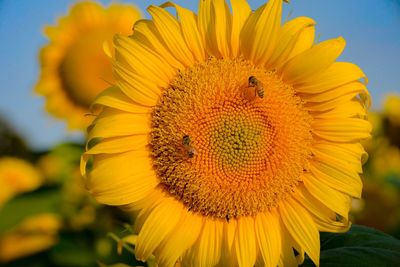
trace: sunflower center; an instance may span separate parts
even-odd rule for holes
[[[101,31],[93,32],[82,37],[69,47],[63,60],[60,65],[59,70],[62,84],[69,98],[76,104],[83,107],[88,108],[98,94],[106,88],[110,86],[114,81],[112,74],[112,67],[110,61],[105,54],[103,50],[103,43],[105,40],[112,39],[112,35]]]
[[[152,135],[151,146],[155,169],[161,182],[165,189],[185,204],[190,210],[214,217],[227,219],[242,216],[254,215],[272,208],[301,182],[303,170],[307,168],[312,138],[310,131],[311,116],[303,109],[301,101],[292,88],[284,83],[275,72],[256,67],[247,61],[239,59],[210,59],[178,74],[170,87],[165,89],[159,103],[154,109],[152,121]]]

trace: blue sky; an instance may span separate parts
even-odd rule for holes
[[[74,140],[81,140],[82,136],[76,133],[66,132],[65,122],[56,120],[45,113],[43,108],[44,100],[40,97],[33,95],[32,88],[37,79],[39,70],[38,65],[37,52],[47,41],[42,32],[43,25],[54,24],[57,18],[65,14],[69,6],[76,1],[66,0],[0,0],[0,67],[0,115],[6,118],[10,123],[27,141],[29,145],[36,149],[45,149],[63,141]],[[284,17],[290,13],[290,17],[308,16],[317,21],[317,34],[320,41],[339,36],[343,36],[347,42],[346,49],[339,60],[353,62],[359,65],[368,76],[370,82],[368,87],[373,97],[373,109],[378,109],[381,105],[385,94],[392,92],[400,93],[400,5],[398,1],[392,0],[339,0],[333,1],[311,0],[292,0],[290,4],[284,4]],[[141,8],[146,17],[145,8],[150,4],[161,4],[166,0],[155,0],[153,1],[120,1],[134,4]],[[177,0],[176,3],[196,11],[197,7],[197,1]],[[254,10],[265,1],[255,0],[248,0]],[[107,5],[111,1],[99,1]]]

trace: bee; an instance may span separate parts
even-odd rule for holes
[[[264,92],[263,83],[260,81],[254,76],[250,76],[248,80],[248,86],[250,87],[254,87],[255,89],[255,96],[259,95],[258,96],[258,97],[263,98],[264,96]]]
[[[193,156],[197,154],[197,152],[191,145],[191,140],[189,135],[184,135],[182,139],[182,143],[184,148],[187,152],[187,153],[190,158],[195,157]]]

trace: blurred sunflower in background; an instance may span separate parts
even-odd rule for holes
[[[44,31],[50,42],[40,51],[40,61],[41,73],[35,88],[36,93],[45,97],[46,101],[46,110],[55,117],[66,120],[70,128],[83,130],[89,125],[92,118],[87,116],[89,107],[92,102],[99,93],[114,83],[111,63],[103,48],[110,44],[115,33],[127,35],[131,34],[134,22],[141,17],[140,10],[131,5],[113,4],[106,8],[94,2],[79,2],[71,8],[70,13],[59,19],[57,25],[46,27]],[[108,53],[112,54],[113,50],[109,49]]]
[[[349,227],[348,215],[352,198],[360,198],[362,185],[359,175],[366,154],[359,140],[370,137],[371,125],[366,119],[366,111],[369,105],[369,94],[363,81],[366,77],[358,66],[345,62],[335,62],[345,47],[344,38],[338,38],[314,44],[314,20],[300,16],[281,25],[282,0],[271,0],[253,12],[245,0],[231,1],[232,14],[225,0],[200,0],[198,15],[171,2],[147,8],[153,19],[137,21],[132,36],[117,35],[114,39],[115,53],[113,59],[115,86],[101,93],[95,102],[93,111],[98,115],[89,128],[87,150],[82,158],[82,171],[86,176],[86,187],[100,203],[119,205],[138,213],[134,229],[138,235],[135,241],[135,257],[143,261],[154,255],[159,266],[172,266],[178,261],[184,266],[255,266],[294,266],[303,262],[306,254],[318,265],[320,251],[319,232],[345,232]],[[167,11],[166,7],[176,8],[177,18]]]
[[[82,144],[60,144],[45,151],[32,151],[7,123],[0,118],[0,264],[1,266],[95,266],[99,260],[110,260],[115,254],[114,241],[106,237],[107,232],[119,232],[124,229],[121,222],[131,222],[130,218],[117,210],[99,205],[85,190],[79,168],[79,162],[83,149]],[[68,122],[69,128],[82,130],[87,127],[91,118],[87,117],[90,104],[97,94],[113,83],[110,57],[114,52],[111,44],[114,33],[131,35],[133,23],[140,17],[140,11],[133,5],[111,4],[108,8],[94,2],[80,2],[72,6],[68,14],[60,18],[56,26],[46,26],[45,33],[50,41],[40,52],[41,73],[34,90],[46,98],[46,108],[51,114]],[[107,56],[104,49],[108,47]]]
[[[11,157],[0,157],[0,207],[10,199],[15,196],[22,193],[32,191],[38,188],[42,183],[43,179],[41,175],[33,165],[26,161],[22,159]]]
[[[391,123],[395,126],[396,126],[400,127],[400,95],[391,94],[386,96],[385,102],[383,106],[383,113]]]
[[[365,168],[363,176],[364,188],[362,199],[354,203],[352,212],[355,222],[361,224],[376,228],[400,238],[400,133],[400,95],[392,94],[386,96],[382,110],[370,112],[369,119],[373,126],[373,138],[365,142],[365,146],[367,151],[370,156]]]

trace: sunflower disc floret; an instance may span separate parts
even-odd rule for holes
[[[203,63],[196,65],[177,76],[163,93],[152,115],[151,149],[155,170],[166,190],[186,205],[188,209],[210,217],[229,218],[252,215],[269,210],[298,185],[310,154],[310,144],[312,140],[310,129],[311,116],[303,110],[301,101],[290,86],[285,85],[276,73],[257,68],[245,60],[231,60],[211,58]],[[254,89],[248,86],[248,78],[252,76],[258,78],[265,88],[265,99],[258,97]],[[182,144],[184,136],[190,139],[189,149]],[[196,155],[189,155],[191,148]]]

